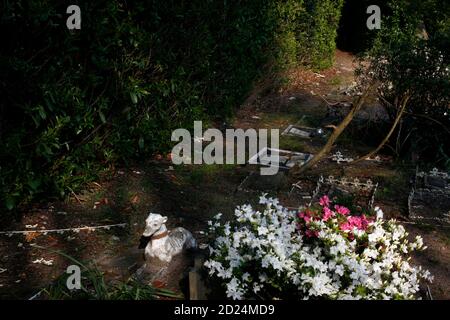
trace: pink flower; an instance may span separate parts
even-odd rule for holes
[[[328,196],[326,195],[324,195],[324,196],[320,198],[319,203],[320,205],[324,207],[328,207],[330,203],[330,200]]]
[[[353,229],[352,225],[350,223],[346,222],[340,225],[340,230],[345,231],[349,231]]]
[[[335,208],[336,212],[342,215],[348,215],[350,214],[350,210],[347,208],[343,206],[335,205]]]
[[[316,231],[307,230],[306,229],[305,234],[308,238],[314,237],[317,237],[318,235],[318,231]]]
[[[300,212],[298,215],[299,218],[302,219],[306,222],[307,222],[311,221],[311,217],[309,212],[307,211],[305,212]]]
[[[363,229],[363,230],[367,229],[368,225],[369,225],[370,221],[365,215],[362,215],[361,220],[361,225]]]
[[[361,230],[362,228],[362,222],[360,217],[353,216],[349,216],[347,222],[353,227],[355,227]]]
[[[365,215],[361,215],[363,216],[350,216],[347,218],[347,222],[341,224],[340,229],[345,231],[346,230],[351,230],[356,227],[356,228],[360,230],[366,230],[370,221],[367,219]]]
[[[323,221],[325,221],[330,220],[328,219],[332,217],[336,214],[334,212],[327,207],[324,207],[323,212],[324,210]]]

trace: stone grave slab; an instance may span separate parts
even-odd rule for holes
[[[448,173],[439,171],[435,168],[429,172],[416,172],[415,182],[408,199],[409,216],[412,220],[423,223],[429,223],[438,226],[450,226],[450,177]]]
[[[283,131],[282,135],[287,136],[291,136],[301,138],[307,138],[322,137],[326,134],[322,128],[313,128],[301,126],[294,125],[290,125]]]
[[[440,191],[429,189],[424,189],[413,189],[410,194],[408,200],[409,216],[412,220],[423,223],[429,223],[438,226],[450,226],[450,192]]]
[[[445,191],[445,190],[450,191],[450,176],[448,173],[439,171],[436,167],[429,172],[422,172],[416,171],[415,184],[415,189],[425,188],[430,189],[435,189]]]
[[[283,170],[288,170],[292,168],[296,165],[300,166],[309,161],[313,156],[312,154],[296,152],[291,151],[265,147],[256,154],[249,159],[248,163],[253,164],[265,166],[275,166]],[[270,162],[270,156],[276,152],[279,156],[279,162],[274,164]]]

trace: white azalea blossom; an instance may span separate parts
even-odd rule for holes
[[[210,246],[210,258],[204,263],[209,275],[219,279],[224,286],[227,296],[232,299],[241,299],[258,297],[272,299],[295,297],[302,299],[316,298],[337,299],[418,299],[420,281],[432,281],[430,273],[422,268],[410,265],[408,256],[412,250],[424,249],[423,240],[417,236],[412,243],[407,240],[408,235],[403,226],[399,225],[393,220],[387,221],[382,219],[382,215],[376,210],[376,219],[371,220],[364,230],[355,227],[348,230],[340,230],[338,220],[334,218],[327,221],[312,221],[308,227],[316,232],[314,238],[310,238],[300,231],[296,212],[290,211],[279,204],[277,199],[268,198],[264,194],[259,201],[265,210],[257,211],[249,205],[238,206],[235,211],[235,220],[221,224],[218,217],[210,225],[210,235],[215,236]]]

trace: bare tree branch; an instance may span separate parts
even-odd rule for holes
[[[312,159],[300,167],[296,167],[293,171],[293,175],[297,175],[301,174],[312,167],[316,164],[325,156],[329,153],[332,147],[335,142],[345,129],[349,125],[353,119],[355,115],[361,108],[366,100],[368,96],[371,91],[372,86],[369,86],[365,91],[363,95],[359,97],[357,103],[353,104],[352,108],[346,116],[338,126],[334,128],[333,132],[324,146]]]

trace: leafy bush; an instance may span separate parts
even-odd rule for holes
[[[337,30],[339,25],[344,0],[305,0],[305,13],[303,17],[303,23],[299,25],[298,32],[306,39],[301,41],[302,47],[300,55],[305,63],[317,69],[323,69],[333,66],[334,54],[336,47]]]
[[[450,168],[450,149],[449,138],[450,115],[449,111],[450,95],[450,4],[435,0],[421,1],[412,1],[396,0],[389,3],[393,15],[383,18],[382,29],[378,35],[373,48],[368,53],[368,60],[371,66],[366,70],[371,82],[379,83],[379,96],[393,120],[399,111],[402,99],[408,97],[408,101],[401,125],[397,131],[395,148],[398,153],[409,154],[424,161],[436,162]]]
[[[276,298],[291,299],[323,298],[330,299],[416,299],[420,280],[432,280],[428,272],[409,264],[409,255],[413,250],[425,249],[419,235],[414,242],[409,242],[404,227],[393,221],[384,221],[381,216],[381,211],[377,209],[377,218],[364,215],[353,216],[348,208],[339,205],[331,206],[330,200],[325,196],[320,200],[320,204],[306,209],[297,214],[288,210],[279,204],[278,200],[262,196],[259,203],[265,207],[260,212],[247,205],[236,207],[235,220],[221,224],[219,214],[210,224],[210,234],[214,237],[210,249],[210,259],[204,263],[210,274],[224,286],[228,297],[235,299],[253,298],[272,299]]]

